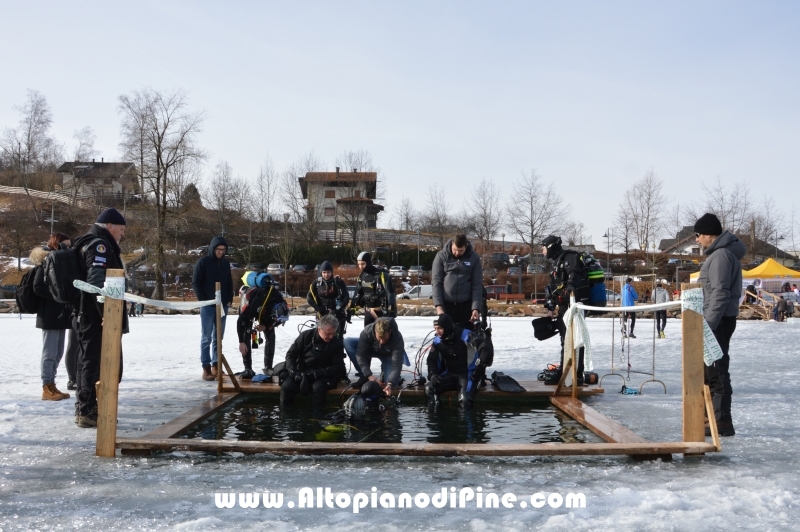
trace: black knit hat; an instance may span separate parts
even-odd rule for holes
[[[122,214],[114,208],[108,208],[101,212],[97,219],[95,223],[109,223],[117,225],[126,225],[126,222]]]
[[[322,265],[321,263],[320,271],[333,271],[333,266],[331,262],[327,261],[323,261]]]
[[[719,236],[723,231],[720,220],[713,213],[706,213],[697,220],[694,225],[694,232],[703,235]]]

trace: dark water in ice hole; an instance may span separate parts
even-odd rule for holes
[[[199,423],[183,434],[182,437],[216,440],[263,441],[293,441],[302,442],[325,441],[386,443],[540,443],[555,442],[578,443],[600,441],[594,435],[547,403],[533,404],[514,403],[510,404],[480,403],[470,410],[459,409],[456,405],[445,402],[431,412],[425,404],[406,403],[396,406],[389,405],[385,410],[370,409],[361,421],[356,421],[330,417],[337,411],[336,406],[328,404],[324,419],[310,417],[310,402],[299,400],[290,408],[280,409],[277,397],[267,396],[244,397]]]

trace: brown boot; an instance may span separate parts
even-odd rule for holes
[[[46,400],[59,401],[64,399],[68,399],[70,396],[69,394],[63,393],[58,390],[54,383],[43,385],[42,400]]]
[[[203,368],[203,372],[202,379],[206,381],[211,381],[215,380],[215,378],[212,373],[210,365],[204,365]]]
[[[218,374],[217,367],[217,365],[212,365],[211,368],[212,377],[213,375],[214,379],[216,379]]]

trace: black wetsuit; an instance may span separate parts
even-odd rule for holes
[[[329,342],[325,342],[318,334],[317,328],[302,331],[286,353],[286,369],[288,376],[281,385],[281,404],[288,406],[292,404],[298,391],[304,395],[312,393],[312,406],[316,415],[323,411],[325,401],[325,396],[327,391],[336,387],[340,378],[347,374],[344,362],[344,351],[341,339],[335,337]]]
[[[394,318],[397,314],[396,299],[392,280],[387,271],[368,264],[359,276],[356,293],[353,299],[352,308],[365,307],[365,326],[376,320],[367,309],[372,309],[379,317],[386,316]]]
[[[275,347],[275,327],[282,324],[276,322],[272,312],[275,305],[286,303],[278,288],[269,288],[250,288],[243,297],[237,322],[237,331],[239,342],[247,345],[247,353],[243,355],[243,363],[246,370],[252,370],[252,350],[251,335],[254,330],[254,321],[259,325],[263,325],[267,328],[264,332],[265,339],[264,352],[264,369],[270,371],[273,367],[273,363]]]
[[[321,276],[310,285],[307,297],[307,303],[317,312],[318,318],[330,313],[335,315],[339,321],[338,337],[343,338],[346,331],[347,308],[349,300],[349,295],[346,284],[339,276],[333,276],[327,281]]]

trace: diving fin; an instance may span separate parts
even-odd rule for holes
[[[491,376],[494,387],[498,388],[500,391],[512,393],[519,393],[527,391],[515,380],[511,377],[504,374],[505,373],[494,371]]]

